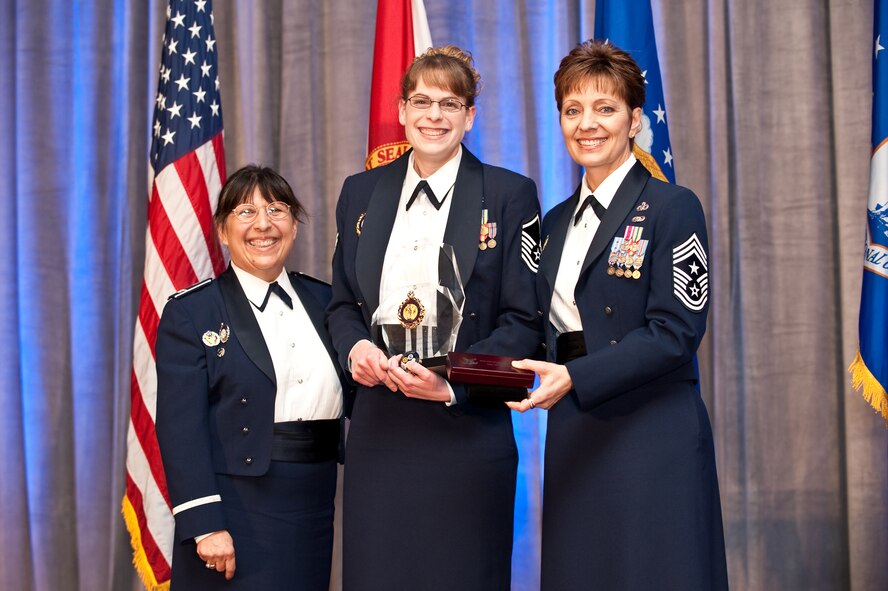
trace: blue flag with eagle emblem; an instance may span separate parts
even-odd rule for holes
[[[888,35],[883,45],[880,32],[888,32],[888,0],[876,0],[874,16],[873,56],[872,151],[870,165],[870,174],[861,303],[859,318],[859,351],[850,368],[854,387],[863,390],[863,397],[888,421],[888,396],[885,389],[888,384],[888,52],[884,51],[888,43]]]
[[[608,40],[615,45],[628,52],[639,65],[644,75],[646,83],[646,98],[642,118],[642,131],[635,138],[634,154],[656,178],[673,183],[675,179],[666,115],[666,108],[659,65],[651,7],[649,0],[598,0],[596,4],[595,27],[595,38]]]

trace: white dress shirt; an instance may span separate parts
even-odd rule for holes
[[[249,301],[272,359],[277,387],[275,401],[274,422],[302,420],[337,419],[342,415],[342,389],[332,361],[312,322],[290,282],[285,268],[276,280],[293,301],[292,310],[274,293],[270,294],[264,312],[257,309],[265,299],[270,284],[232,264],[233,269]]]
[[[435,318],[436,314],[438,275],[438,251],[443,241],[452,201],[451,195],[456,181],[462,156],[461,145],[456,155],[426,179],[422,179],[414,167],[414,153],[410,154],[391,235],[386,250],[380,284],[378,317],[376,321],[381,324],[398,324],[398,308],[411,291],[425,308],[426,318]],[[419,194],[408,211],[406,206],[420,180],[426,180],[441,205],[437,210],[423,192]],[[448,406],[455,404],[456,400],[452,387],[447,383],[450,399]],[[430,351],[419,351],[421,356],[426,357],[435,353]]]
[[[550,310],[550,320],[559,334],[583,330],[579,312],[576,304],[575,291],[584,260],[595,234],[599,227],[600,222],[592,207],[586,207],[578,223],[574,226],[573,219],[588,195],[593,194],[584,175],[578,202],[575,206],[567,232],[553,292]],[[629,158],[606,178],[594,192],[595,197],[605,209],[609,207],[616,192],[630,170],[637,160],[631,153]]]
[[[437,317],[438,256],[443,240],[452,201],[451,195],[456,179],[462,154],[461,146],[457,155],[426,179],[422,179],[414,168],[413,154],[410,155],[391,235],[387,246],[380,283],[378,318],[381,324],[398,325],[398,309],[411,290],[425,309],[426,325],[431,326],[431,320]],[[407,211],[406,206],[420,180],[425,180],[442,205],[437,210],[423,191],[418,195]],[[435,352],[431,350],[419,350],[421,357],[433,356]]]

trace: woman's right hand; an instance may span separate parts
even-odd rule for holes
[[[227,530],[220,530],[209,535],[196,544],[197,555],[204,561],[207,568],[215,570],[218,572],[224,572],[226,580],[231,580],[235,572],[235,555],[233,541],[231,536]]]
[[[349,356],[351,373],[354,380],[367,387],[371,387],[383,384],[394,392],[398,390],[388,373],[388,359],[383,351],[368,340],[360,340],[352,349]]]
[[[527,359],[512,361],[512,366],[519,369],[527,369],[533,371],[539,375],[540,380],[538,388],[532,392],[528,392],[527,398],[518,402],[505,402],[511,409],[522,413],[535,408],[539,408],[548,410],[564,397],[573,387],[572,378],[564,365]]]

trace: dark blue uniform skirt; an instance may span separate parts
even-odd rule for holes
[[[508,409],[463,409],[462,414],[454,414],[441,403],[411,400],[383,388],[363,389],[358,392],[348,436],[344,477],[343,518],[343,590],[348,591],[509,591],[517,460],[517,452]]]
[[[234,541],[236,566],[235,577],[227,582],[222,573],[206,569],[205,564],[197,555],[193,541],[177,545],[174,549],[170,591],[233,590],[266,590],[327,591],[329,586],[333,532],[333,517],[336,476],[336,462],[296,463],[273,461],[266,475],[261,477],[235,477],[218,474],[217,480],[230,533]]]
[[[545,591],[615,590],[714,591],[727,589],[726,560],[712,435],[706,407],[691,382],[681,382],[627,392],[589,412],[580,411],[571,392],[549,412],[544,477],[541,590]]]

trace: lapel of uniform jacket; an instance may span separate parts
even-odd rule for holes
[[[241,346],[255,365],[276,385],[275,372],[271,358],[259,326],[251,307],[252,306],[239,283],[233,270],[230,266],[218,279],[221,292],[228,313],[232,331],[236,336]]]
[[[618,189],[599,226],[591,243],[582,267],[581,276],[585,273],[602,252],[610,245],[615,234],[633,207],[651,175],[641,162],[637,161],[630,170]]]
[[[315,298],[296,273],[291,273],[289,276],[291,284],[296,292],[317,333],[330,356],[337,373],[341,377],[341,368],[339,364],[337,356],[325,325],[325,309],[321,302]]]
[[[553,294],[557,274],[562,256],[566,238],[566,234],[570,226],[582,185],[579,185],[574,193],[563,206],[549,228],[549,233],[543,237],[545,249],[541,258],[540,271],[546,279],[549,295]],[[547,309],[551,298],[547,298],[547,301],[543,304]],[[548,257],[545,252],[549,252]]]
[[[371,318],[379,304],[379,294],[382,269],[389,240],[396,215],[409,157],[409,151],[396,161],[384,167],[368,202],[365,218],[358,244],[355,260],[357,281],[367,309],[365,317]]]
[[[483,167],[480,161],[463,146],[463,152],[452,196],[452,200],[444,236],[444,243],[453,247],[461,282],[465,287],[471,275],[478,254],[479,234],[481,223],[481,210],[483,198]],[[491,220],[498,222],[502,220]]]

